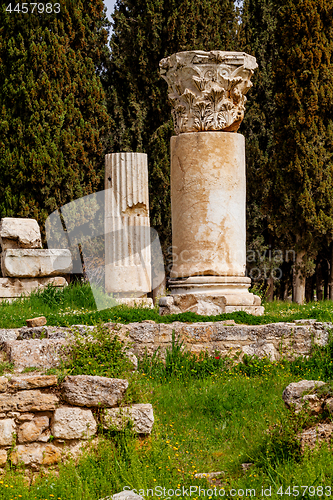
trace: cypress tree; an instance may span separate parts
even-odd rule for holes
[[[95,191],[103,186],[102,180],[104,147],[103,138],[108,131],[110,123],[105,104],[105,96],[100,79],[109,52],[106,46],[109,22],[105,18],[103,0],[56,1],[52,0],[52,13],[35,13],[7,12],[5,4],[0,11],[0,216],[34,217],[42,226],[49,213],[70,201]],[[60,13],[54,13],[56,3],[60,3]]]
[[[273,268],[281,264],[266,256],[281,249],[280,242],[274,241],[274,235],[268,228],[267,212],[264,203],[270,181],[269,175],[270,163],[274,147],[273,134],[275,107],[273,88],[274,83],[272,69],[273,63],[277,56],[276,33],[276,0],[245,0],[243,5],[242,20],[239,32],[239,44],[241,49],[256,57],[258,66],[252,78],[253,86],[251,90],[246,112],[240,131],[246,138],[247,199],[247,240],[248,258],[247,269],[249,274],[270,285],[267,291],[268,298],[272,299],[273,289]]]
[[[277,238],[284,239],[290,247],[296,249],[294,300],[300,303],[304,301],[305,277],[314,272],[314,260],[320,248],[331,242],[333,237],[333,199],[332,195],[333,183],[333,90],[332,54],[333,44],[333,5],[331,0],[282,0],[277,11],[276,38],[279,56],[274,65],[274,89],[276,110],[274,128],[274,152],[269,171],[270,179],[269,194],[266,199],[266,206],[269,217],[269,226]]]
[[[167,88],[159,73],[159,60],[176,52],[188,50],[234,50],[236,46],[237,14],[232,0],[117,0],[113,21],[113,32],[111,40],[112,55],[107,79],[104,83],[108,89],[108,110],[116,124],[109,145],[111,151],[135,151],[148,153],[151,224],[158,232],[165,252],[171,241],[170,189],[169,184],[169,146],[170,138],[174,133],[171,119],[171,108],[167,98]]]

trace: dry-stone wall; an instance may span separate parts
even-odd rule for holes
[[[260,357],[266,356],[276,361],[282,357],[292,359],[299,355],[308,356],[313,345],[325,345],[328,341],[329,333],[333,328],[332,324],[319,322],[315,320],[298,320],[293,323],[275,323],[264,325],[236,325],[232,321],[187,323],[175,322],[170,324],[156,323],[150,319],[139,323],[132,323],[127,325],[112,323],[108,323],[104,325],[111,333],[116,334],[131,345],[130,353],[133,364],[137,363],[134,355],[142,356],[145,351],[152,355],[158,348],[163,355],[172,342],[173,335],[183,341],[186,348],[195,353],[205,350],[212,355],[218,350],[221,356],[225,356],[238,354],[256,355]],[[32,367],[46,369],[59,366],[61,358],[70,355],[70,347],[73,337],[73,328],[83,335],[89,336],[94,327],[81,325],[69,328],[45,326],[32,328],[25,327],[18,329],[0,329],[0,354],[6,360],[14,364],[16,370],[21,371],[25,368]]]
[[[137,404],[130,407],[120,407],[128,385],[127,380],[85,375],[67,377],[60,385],[56,376],[40,375],[31,375],[7,376],[0,377],[0,468],[8,461],[15,465],[22,463],[26,466],[37,469],[41,466],[47,466],[57,464],[65,454],[77,452],[85,441],[96,436],[99,423],[105,429],[121,430],[131,420],[135,433],[146,434],[151,432],[154,421],[152,406],[148,404]]]

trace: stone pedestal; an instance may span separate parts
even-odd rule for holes
[[[241,310],[254,314],[264,313],[260,298],[248,292],[252,280],[246,277],[246,200],[245,145],[244,137],[236,132],[243,118],[246,99],[245,95],[251,86],[250,77],[257,66],[255,58],[243,53],[189,51],[175,54],[161,61],[161,74],[168,83],[170,99],[173,105],[173,117],[177,136],[171,138],[171,196],[172,218],[172,254],[173,262],[169,284],[171,296],[160,299],[160,314],[190,311],[200,314],[213,315]]]
[[[116,298],[123,298],[144,297],[151,289],[150,227],[149,216],[148,178],[147,155],[142,153],[113,153],[105,156],[105,187],[106,191],[105,210],[105,287],[106,293],[113,293]]]

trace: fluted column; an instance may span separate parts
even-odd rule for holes
[[[106,254],[105,287],[107,293],[114,293],[122,297],[140,297],[151,291],[151,261],[150,250],[148,178],[147,155],[142,153],[113,153],[105,156],[105,250]]]

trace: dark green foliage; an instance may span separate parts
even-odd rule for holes
[[[239,43],[242,50],[256,57],[258,66],[252,78],[253,86],[249,93],[249,98],[246,108],[245,116],[240,131],[246,138],[247,199],[247,246],[249,250],[259,251],[261,255],[272,245],[272,231],[268,232],[267,211],[263,205],[270,183],[270,161],[273,150],[273,138],[275,106],[273,88],[274,81],[272,67],[277,56],[276,35],[276,12],[277,6],[275,0],[244,0],[242,22],[239,35]],[[259,267],[263,275],[263,262],[267,269],[266,275],[268,278],[271,270],[269,263],[257,260],[254,264],[247,263],[248,271],[253,267]]]
[[[104,94],[99,75],[103,70],[108,51],[106,46],[108,22],[103,12],[104,5],[102,0],[78,2],[61,1],[61,13],[43,15],[36,13],[22,14],[6,12],[4,3],[0,12],[0,216],[35,217],[42,226],[49,213],[70,201],[95,191],[101,186],[103,167],[103,137],[108,129],[110,121],[104,103]]]
[[[169,170],[170,155],[169,150],[170,137],[174,134],[171,120],[171,110],[167,96],[167,85],[159,74],[159,63],[161,59],[176,52],[192,49],[209,50],[235,50],[235,36],[237,25],[233,0],[118,0],[113,18],[113,34],[111,40],[112,57],[105,85],[107,89],[108,109],[116,125],[109,144],[110,152],[127,151],[144,152],[148,154],[150,207],[152,226],[158,231],[164,252],[171,243],[171,228]]]
[[[333,37],[333,3],[329,0],[282,0],[276,12],[276,43],[279,51],[273,67],[275,104],[276,108],[274,130],[274,153],[267,177],[270,177],[269,194],[266,200],[266,206],[269,217],[269,226],[277,238],[284,241],[299,252],[306,251],[307,259],[315,257],[323,243],[331,241],[333,234],[333,207],[332,200],[333,178],[333,84],[332,61]]]

